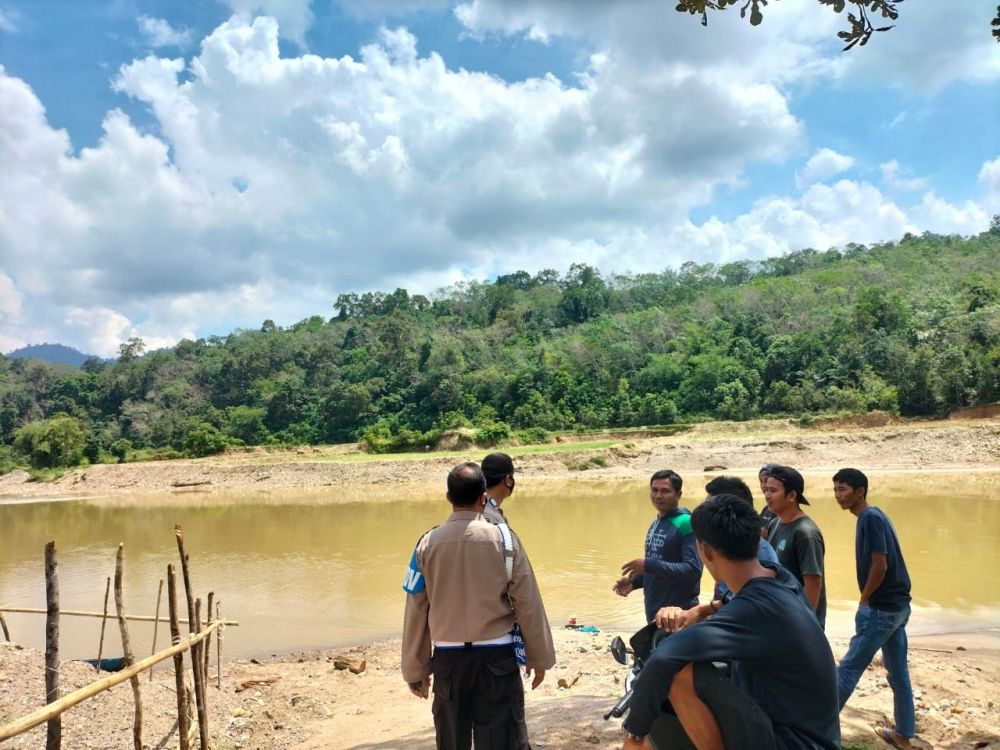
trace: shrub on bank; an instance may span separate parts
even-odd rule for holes
[[[213,425],[205,422],[201,422],[194,426],[185,436],[183,442],[183,447],[185,454],[191,457],[202,457],[222,453],[230,443],[230,439]]]
[[[23,456],[34,469],[46,469],[76,466],[83,462],[89,432],[80,420],[65,414],[58,414],[49,419],[26,424],[16,431],[13,446],[14,452]]]

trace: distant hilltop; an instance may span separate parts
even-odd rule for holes
[[[86,360],[92,356],[79,351],[74,348],[60,344],[53,344],[46,343],[27,346],[10,352],[5,356],[9,358],[36,359],[52,363],[69,365],[75,367],[80,367]]]

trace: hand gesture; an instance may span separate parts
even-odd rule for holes
[[[655,621],[658,628],[671,632],[675,632],[699,621],[698,605],[688,610],[683,610],[679,607],[671,606],[661,608],[655,615]]]
[[[627,576],[623,576],[618,579],[611,589],[620,596],[625,597],[634,589],[631,578]]]
[[[622,571],[623,575],[631,579],[643,574],[645,571],[645,558],[637,558],[627,562],[622,565]]]

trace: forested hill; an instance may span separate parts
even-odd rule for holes
[[[46,344],[26,346],[8,353],[7,357],[12,358],[29,359],[33,358],[52,363],[64,364],[79,368],[90,356],[73,348],[58,344]]]
[[[514,272],[490,282],[461,284],[428,298],[401,290],[339,296],[330,319],[316,316],[283,329],[266,320],[259,330],[241,330],[143,355],[141,341],[129,341],[114,364],[89,359],[81,371],[67,373],[37,362],[0,359],[0,441],[27,453],[50,422],[80,426],[92,461],[111,452],[124,456],[130,447],[208,452],[230,441],[308,443],[366,440],[377,450],[433,442],[445,428],[474,427],[484,439],[501,438],[510,430],[645,425],[709,418],[741,420],[756,416],[888,410],[907,415],[931,415],[1000,398],[1000,231],[967,238],[926,235],[868,248],[854,245],[824,252],[805,250],[765,261],[685,265],[662,273],[607,277],[587,266],[575,265],[567,274]]]

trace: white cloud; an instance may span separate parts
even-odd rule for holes
[[[929,181],[925,178],[904,176],[905,171],[895,159],[880,165],[880,169],[883,181],[887,187],[894,190],[905,191],[920,191],[929,189]]]
[[[86,309],[73,307],[69,309],[64,322],[69,326],[83,329],[88,352],[94,352],[103,356],[110,356],[116,352],[120,343],[128,338],[136,331],[127,317],[111,309],[99,307]]]
[[[896,129],[905,123],[910,119],[909,113],[905,110],[902,110],[887,123],[884,125],[885,129],[890,130]]]
[[[186,28],[178,29],[173,28],[166,20],[144,15],[140,15],[137,20],[138,25],[141,32],[152,48],[170,47],[178,47],[183,48],[188,46],[192,43],[193,34],[191,30]]]
[[[18,33],[21,29],[21,17],[19,12],[15,9],[8,8],[0,5],[0,32],[12,34]]]
[[[23,301],[23,294],[17,290],[13,280],[0,269],[0,324],[11,322],[16,323],[19,318]]]
[[[797,196],[764,199],[755,203],[751,210],[730,222],[723,222],[713,217],[700,226],[688,222],[672,230],[670,243],[685,247],[688,256],[718,258],[723,261],[745,258],[760,258],[809,247],[821,250],[853,243],[868,244],[896,240],[906,233],[975,234],[988,227],[986,212],[975,202],[953,205],[929,193],[917,205],[902,206],[887,197],[870,183],[841,179],[833,184],[814,184]]]
[[[822,148],[811,158],[803,193],[759,201],[747,216],[695,226],[686,219],[693,208],[707,204],[720,186],[740,185],[748,165],[801,155],[804,127],[788,108],[786,51],[808,68],[808,42],[781,40],[797,13],[770,14],[776,48],[749,42],[750,29],[732,13],[719,26],[721,37],[698,37],[701,27],[671,10],[650,25],[671,35],[656,53],[654,33],[635,48],[610,43],[595,53],[572,86],[549,75],[511,83],[489,74],[450,69],[438,54],[418,55],[416,39],[405,29],[385,30],[356,57],[280,56],[276,19],[233,17],[202,41],[198,56],[186,61],[150,55],[121,67],[114,88],[149,108],[157,127],[140,130],[121,110],[106,113],[101,141],[75,153],[66,133],[50,126],[41,102],[24,82],[0,70],[0,260],[21,295],[20,315],[32,328],[0,319],[0,341],[42,336],[107,355],[133,335],[154,346],[208,330],[220,333],[271,318],[283,325],[313,314],[329,314],[337,292],[402,287],[425,293],[458,279],[587,262],[608,270],[652,270],[693,258],[712,260],[897,238],[905,231],[972,226],[981,218],[974,203],[955,207],[930,195],[919,206],[898,205],[866,182],[827,181],[851,166],[850,157]],[[549,34],[562,33],[566,23],[592,23],[568,14],[539,20]],[[980,178],[988,192],[1000,167],[986,166]],[[285,9],[309,12],[309,3],[291,3]],[[688,62],[673,42],[695,55]]]
[[[808,160],[799,177],[801,184],[806,185],[816,182],[825,180],[850,170],[855,165],[855,159],[847,155],[841,154],[829,148],[824,147],[816,151],[814,155]]]
[[[987,211],[994,213],[1000,213],[1000,157],[991,161],[986,161],[980,171],[978,177],[979,182],[984,194],[984,203]]]
[[[491,269],[514,258],[564,268],[583,256],[643,259],[622,244],[640,235],[651,236],[710,198],[716,185],[736,183],[749,162],[781,159],[801,139],[801,127],[774,86],[736,81],[715,71],[667,67],[638,76],[634,61],[598,55],[575,88],[548,76],[510,84],[489,74],[450,70],[439,56],[418,57],[415,38],[404,29],[386,30],[356,58],[280,57],[276,21],[262,16],[250,24],[234,17],[203,40],[200,54],[189,62],[150,55],[121,68],[115,88],[149,106],[161,135],[140,132],[122,111],[108,112],[100,142],[74,156],[66,133],[49,127],[41,103],[22,81],[0,73],[0,207],[0,252],[26,294],[31,313],[57,329],[71,315],[77,336],[106,353],[115,337],[166,335],[170,318],[177,333],[219,318],[224,300],[237,305],[224,320],[237,324],[246,315],[292,319],[329,309],[338,291],[452,281],[466,269]],[[270,278],[278,294],[249,305],[239,300],[238,289],[257,289]],[[180,298],[199,312],[184,317],[172,304]]]
[[[281,36],[294,42],[304,49],[306,46],[305,35],[315,21],[311,8],[312,0],[219,0],[239,16],[241,20],[249,22],[256,13],[273,17],[279,22]]]
[[[948,234],[969,235],[983,231],[988,227],[989,221],[987,213],[982,206],[969,200],[958,206],[937,197],[933,192],[925,194],[920,204],[912,210],[913,214],[920,217],[920,222],[923,227],[940,234]]]

